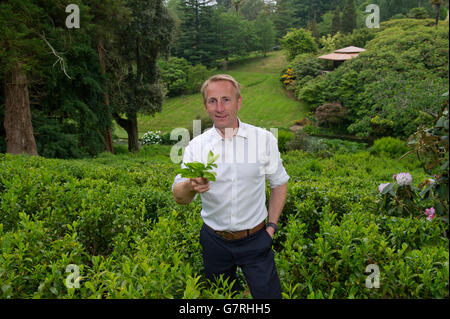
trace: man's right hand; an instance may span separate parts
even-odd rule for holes
[[[190,185],[193,191],[200,193],[202,193],[206,192],[210,190],[210,181],[202,177],[197,177],[199,178],[191,178],[189,179]]]

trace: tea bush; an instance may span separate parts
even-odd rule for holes
[[[0,154],[0,294],[2,298],[251,298],[243,276],[239,272],[238,279],[245,290],[233,296],[230,282],[224,280],[212,285],[204,278],[199,232],[202,224],[200,199],[186,206],[177,205],[170,194],[175,171],[180,166],[169,161],[170,146],[149,144],[143,152],[136,154],[100,154],[97,158],[78,160],[61,160],[4,154]],[[274,238],[275,256],[285,298],[448,298],[448,226],[436,218],[430,221],[421,211],[411,216],[393,216],[377,210],[379,198],[377,187],[382,182],[391,182],[393,173],[409,171],[415,184],[427,177],[419,163],[410,157],[400,160],[378,155],[356,148],[351,152],[340,146],[329,149],[329,156],[324,158],[299,150],[282,153],[283,163],[290,177],[286,204],[280,219],[280,230]],[[366,267],[371,264],[378,265],[380,273],[380,288],[366,288]],[[66,280],[71,273],[66,271],[68,265],[77,265],[79,272],[79,288],[66,286]]]
[[[374,144],[371,150],[376,154],[383,155],[391,157],[398,158],[404,154],[408,151],[408,146],[407,148],[406,142],[400,140],[392,137],[384,137],[379,139],[375,140]]]

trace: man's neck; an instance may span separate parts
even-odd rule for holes
[[[216,128],[216,129],[222,137],[223,138],[232,140],[231,139],[237,134],[239,127],[239,122],[237,119],[236,122],[235,127],[225,128]]]

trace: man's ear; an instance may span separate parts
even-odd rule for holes
[[[238,110],[240,110],[242,105],[242,97],[239,97],[238,100]]]

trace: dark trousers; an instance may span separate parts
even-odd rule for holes
[[[213,282],[223,273],[224,279],[228,277],[229,282],[235,280],[234,290],[239,291],[236,274],[237,266],[241,267],[253,298],[258,299],[281,299],[281,287],[274,259],[274,253],[272,249],[272,239],[265,229],[265,228],[245,238],[229,241],[221,237],[213,231],[203,224],[200,234],[200,242],[203,248],[203,255],[205,276]]]

